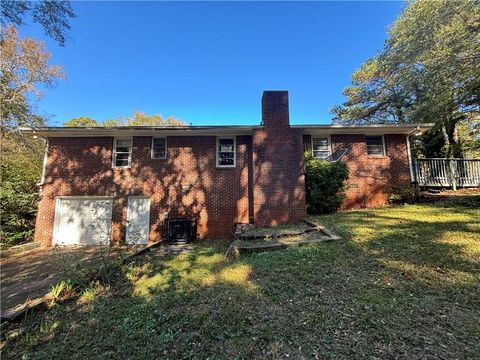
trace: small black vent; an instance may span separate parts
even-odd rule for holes
[[[197,226],[197,218],[181,217],[169,217],[165,219],[165,236],[168,242],[173,243],[188,243],[196,240]]]

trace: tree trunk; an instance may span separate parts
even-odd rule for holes
[[[446,121],[444,125],[448,141],[448,156],[456,158],[463,158],[463,153],[461,147],[458,140],[458,134],[456,126],[459,119],[451,118]]]

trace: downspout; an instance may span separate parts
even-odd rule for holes
[[[409,171],[410,175],[411,183],[414,181],[413,174],[413,170],[411,154],[410,140],[410,136],[414,133],[412,132],[406,136],[407,154],[408,163],[409,167]]]
[[[44,185],[46,173],[46,169],[48,160],[49,138],[45,139],[45,150],[44,155],[42,169],[41,181],[36,185],[42,187],[40,186]]]
[[[412,184],[415,180],[414,177],[412,160],[411,151],[410,140],[410,136],[419,132],[421,128],[417,127],[414,130],[409,133],[406,137],[407,152],[407,156],[409,167],[409,169],[411,181]]]

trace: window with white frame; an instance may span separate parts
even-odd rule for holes
[[[113,161],[113,167],[128,167],[131,165],[132,147],[132,138],[115,138],[114,144]]]
[[[165,159],[166,157],[166,153],[167,145],[166,138],[152,138],[152,146],[151,155],[152,159]]]
[[[235,138],[217,138],[217,154],[216,159],[217,163],[217,167],[235,167],[236,163],[236,143]]]
[[[385,156],[385,152],[384,137],[383,135],[376,135],[374,136],[366,136],[366,144],[367,154],[370,156]]]
[[[312,137],[312,153],[313,157],[322,159],[326,159],[330,154],[330,147],[329,138],[327,137]]]

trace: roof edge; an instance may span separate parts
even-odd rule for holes
[[[47,138],[50,137],[57,137],[120,136],[151,136],[155,134],[167,136],[176,136],[201,135],[212,136],[225,134],[236,135],[249,135],[253,130],[264,128],[260,125],[218,125],[214,126],[126,126],[104,127],[40,127],[36,128],[24,127],[18,128],[21,132]],[[292,128],[303,129],[304,133],[335,133],[344,134],[349,133],[356,134],[360,133],[387,132],[405,134],[409,134],[415,132],[424,132],[432,128],[435,124],[360,124],[356,125],[350,124],[346,125],[340,124],[300,124],[296,125],[291,125]]]
[[[417,127],[424,128],[431,128],[436,124],[432,123],[423,123],[401,124],[393,124],[387,123],[385,124],[324,124],[326,125],[320,124],[299,124],[291,125],[291,127],[300,128],[333,128],[331,129],[340,128],[399,128],[413,128]]]

